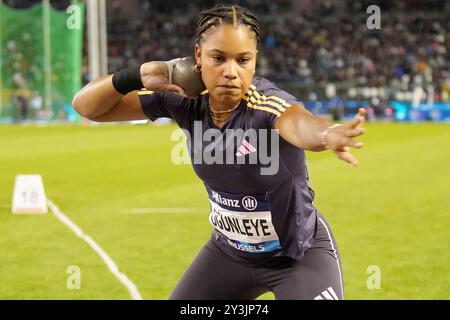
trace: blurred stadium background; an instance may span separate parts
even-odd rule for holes
[[[233,3],[245,6],[257,13],[263,30],[257,72],[298,97],[314,113],[339,121],[351,118],[359,106],[369,109],[365,149],[355,152],[360,162],[359,169],[351,169],[328,153],[308,153],[308,160],[316,193],[316,205],[332,226],[342,253],[347,299],[450,299],[450,285],[450,171],[450,2],[444,0],[354,1],[312,0],[232,1],[89,0],[85,1],[1,0],[0,5],[0,216],[0,299],[128,299],[130,294],[92,250],[52,215],[11,215],[11,202],[14,178],[18,174],[37,173],[43,176],[47,194],[65,214],[98,243],[136,285],[144,299],[165,299],[210,233],[207,199],[202,185],[189,166],[175,166],[170,159],[173,125],[95,124],[81,118],[71,107],[72,98],[82,85],[102,74],[115,72],[127,66],[151,60],[166,60],[192,54],[196,17],[200,10],[218,3]],[[381,8],[381,29],[368,30],[366,7],[376,4]],[[72,290],[67,286],[67,267],[79,266],[82,277],[80,289]],[[372,290],[367,286],[370,265],[381,269],[381,288]],[[272,299],[274,295],[266,294],[260,298]]]

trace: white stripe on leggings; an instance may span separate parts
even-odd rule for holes
[[[327,227],[325,222],[319,217],[320,222],[322,223],[326,230],[332,247],[333,251],[334,254],[337,262],[339,273],[341,287],[341,291],[342,299],[344,299],[344,295],[342,279],[342,275],[338,257],[337,252],[333,243],[331,235],[328,228]]]

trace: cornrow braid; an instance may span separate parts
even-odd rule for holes
[[[199,17],[195,34],[195,38],[196,44],[200,43],[202,39],[202,34],[212,26],[217,26],[225,22],[233,24],[235,26],[240,23],[250,26],[255,33],[257,42],[259,42],[260,36],[260,29],[256,15],[249,10],[245,8],[235,5],[232,6],[219,4],[212,8],[204,10],[202,10]]]

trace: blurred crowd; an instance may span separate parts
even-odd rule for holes
[[[259,16],[262,32],[257,69],[257,73],[279,83],[283,83],[305,99],[326,99],[335,92],[346,98],[370,98],[393,99],[412,98],[418,86],[426,93],[432,86],[433,100],[449,101],[450,85],[450,4],[445,1],[363,1],[289,1],[285,0],[261,1],[233,1],[247,7]],[[125,2],[113,0],[109,2],[108,21],[108,46],[109,72],[114,72],[126,66],[151,60],[167,60],[175,57],[192,55],[197,17],[201,9],[211,7],[215,1],[137,1],[138,10],[124,11]],[[366,12],[368,5],[379,2],[381,10],[381,29],[370,30],[366,23],[370,14]]]
[[[432,106],[436,102],[450,102],[450,1],[445,0],[254,0],[221,1],[250,8],[258,17],[262,31],[257,64],[257,74],[275,82],[280,87],[295,95],[316,113],[331,112],[336,119],[342,118],[351,101],[362,101],[374,117],[391,117],[394,112],[390,100],[406,102],[416,107],[425,102]],[[200,11],[214,6],[219,1],[211,0],[126,0],[107,0],[108,72],[112,73],[129,66],[153,60],[168,60],[178,57],[193,55],[195,30]],[[14,99],[18,107],[17,118],[25,119],[42,105],[42,97],[33,98],[18,94]],[[84,84],[90,81],[87,32],[85,32],[83,48],[83,60],[82,75]],[[27,8],[43,0],[0,0],[13,8]],[[369,5],[377,5],[380,9],[379,28],[369,28],[368,19],[374,22],[373,11],[367,12]],[[54,9],[63,10],[70,4],[71,0],[49,0]],[[354,109],[361,105],[353,104]]]

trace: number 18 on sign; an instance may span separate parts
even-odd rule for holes
[[[40,175],[17,175],[15,179],[15,183],[13,196],[12,211],[15,214],[36,214],[47,213],[47,202],[44,189],[42,178]]]

